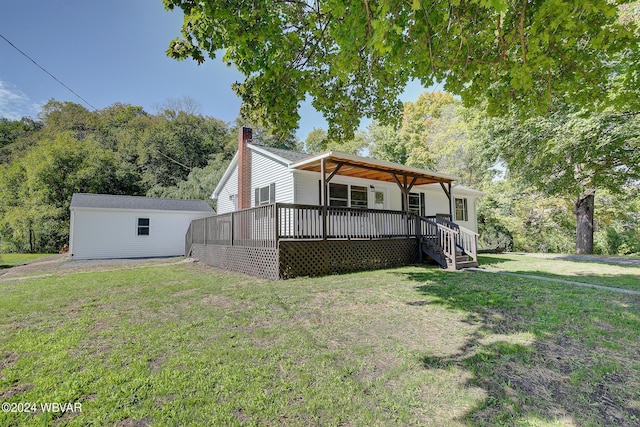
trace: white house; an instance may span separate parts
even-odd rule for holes
[[[239,148],[212,195],[212,199],[217,200],[217,213],[222,214],[275,202],[308,205],[321,205],[321,177],[319,164],[324,160],[332,162],[325,171],[329,176],[326,195],[328,206],[336,206],[403,211],[407,199],[409,211],[424,216],[434,216],[438,214],[451,215],[454,222],[477,233],[476,202],[484,193],[459,185],[453,185],[459,178],[444,174],[393,163],[332,151],[312,155],[251,144],[251,129],[244,129],[249,132],[239,138]],[[410,180],[413,176],[418,177],[412,186],[409,182],[399,182],[403,177]],[[407,196],[403,198],[403,186],[407,191]],[[245,201],[239,196],[239,192],[244,193]]]
[[[192,220],[214,215],[213,209],[203,200],[185,200],[113,195],[77,193],[73,195],[70,207],[70,242],[69,253],[72,259],[129,258],[175,256],[184,255],[185,234]]]

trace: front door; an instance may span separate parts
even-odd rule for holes
[[[386,208],[385,197],[385,191],[381,190],[377,190],[375,191],[374,204],[374,209],[384,209]]]

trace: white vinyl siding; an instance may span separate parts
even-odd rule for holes
[[[448,205],[449,201],[441,187],[437,185],[420,186],[425,192],[425,213],[427,216],[439,214],[449,214],[450,210]],[[457,189],[453,186],[453,198],[467,198],[467,210],[468,216],[466,221],[458,220],[453,219],[458,224],[473,231],[477,232],[476,209],[476,204],[477,196],[472,192],[468,193],[461,189]]]
[[[275,183],[275,202],[282,203],[293,203],[293,174],[289,170],[287,165],[270,158],[263,154],[255,150],[251,150],[251,177],[252,201],[251,206],[255,206],[255,188],[263,188]]]
[[[73,208],[71,218],[70,251],[74,259],[129,258],[172,256],[179,256],[184,255],[185,235],[190,223],[194,219],[212,216],[213,212],[154,211],[107,209],[95,209]],[[139,227],[138,219],[149,219],[149,235],[138,235]]]
[[[371,191],[371,185],[373,185],[375,190],[384,192],[385,202],[385,209],[394,210],[401,210],[401,201],[400,192],[396,184],[358,178],[354,178],[337,175],[332,179],[330,183],[349,185],[349,193],[354,188],[362,187],[367,193],[368,206],[371,210],[375,208],[375,193]],[[294,174],[295,190],[295,203],[300,204],[315,205],[319,205],[320,175],[312,172],[298,171]],[[352,197],[346,200],[351,200],[351,205],[353,205]]]
[[[217,201],[217,207],[216,211],[218,214],[222,214],[235,211],[237,206],[238,180],[237,166],[235,165],[232,173],[220,191]]]

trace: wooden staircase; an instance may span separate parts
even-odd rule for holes
[[[420,243],[420,260],[424,261],[425,257],[429,258],[438,263],[441,267],[453,270],[457,270],[478,266],[477,255],[477,240],[478,234],[440,216],[432,217],[424,217],[416,216],[416,237]]]

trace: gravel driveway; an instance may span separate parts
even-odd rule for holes
[[[79,268],[88,271],[97,271],[119,266],[124,265],[147,265],[171,263],[176,263],[185,260],[184,257],[169,257],[147,258],[121,259],[78,260],[71,260],[66,253],[62,255],[55,255],[48,257],[40,258],[34,261],[3,270],[0,270],[0,279],[6,279],[23,276],[30,276],[39,273],[46,274],[54,272],[69,272]]]

